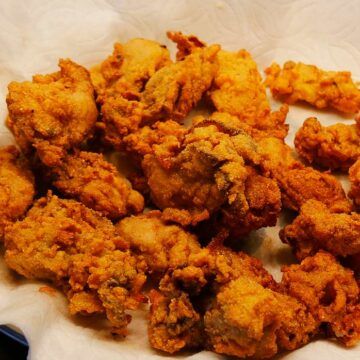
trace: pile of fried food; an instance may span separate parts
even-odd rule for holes
[[[324,128],[316,118],[308,118],[296,134],[295,147],[302,161],[298,160],[290,147],[284,142],[289,126],[285,122],[289,105],[302,100],[313,106],[356,116],[360,109],[360,91],[347,72],[323,71],[314,66],[288,61],[283,68],[274,63],[266,71],[267,79],[263,82],[255,62],[247,51],[230,52],[178,32],[169,32],[168,37],[177,44],[176,61],[172,61],[166,47],[152,40],[134,39],[124,44],[115,44],[113,54],[89,71],[70,60],[59,60],[60,71],[47,75],[35,75],[31,81],[9,83],[7,101],[9,115],[6,121],[20,150],[12,146],[0,149],[0,198],[1,204],[0,235],[5,247],[5,260],[9,267],[27,278],[47,280],[62,290],[68,298],[70,314],[104,314],[110,323],[112,333],[124,336],[131,317],[126,313],[149,301],[148,336],[152,347],[171,354],[186,349],[204,349],[239,357],[269,358],[282,351],[294,350],[317,338],[332,338],[347,346],[354,346],[360,339],[360,295],[357,277],[360,273],[360,215],[356,211],[360,205],[360,124],[338,124]],[[279,233],[281,240],[291,246],[300,263],[282,267],[282,281],[276,282],[257,259],[228,246],[242,242],[251,231],[275,225],[282,209],[290,209],[297,217]],[[134,167],[126,177],[102,155],[113,151],[120,152]],[[181,123],[199,101],[207,106],[210,116],[193,116],[188,127]],[[352,187],[348,198],[332,170],[348,172]],[[285,103],[277,112],[271,110],[265,89]]]

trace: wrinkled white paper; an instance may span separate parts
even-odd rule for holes
[[[6,87],[9,81],[30,79],[32,74],[56,71],[59,57],[68,57],[86,66],[99,62],[111,52],[113,43],[135,37],[155,39],[166,44],[173,50],[174,46],[166,39],[166,30],[179,30],[197,35],[208,43],[221,43],[225,49],[236,50],[244,47],[251,52],[262,70],[274,60],[280,63],[290,59],[315,64],[324,68],[339,70],[351,70],[355,79],[360,79],[360,8],[358,0],[307,0],[299,1],[285,0],[213,1],[195,0],[185,1],[77,0],[38,1],[34,0],[1,0],[0,8],[0,118],[6,119]],[[30,345],[29,357],[33,360],[71,359],[157,359],[170,357],[154,351],[148,346],[146,334],[146,311],[139,311],[134,314],[129,336],[124,341],[114,340],[93,318],[73,319],[68,314],[65,300],[59,292],[54,297],[39,291],[40,283],[29,282],[14,276],[6,268],[0,256],[0,324],[12,324],[22,330]],[[251,235],[247,247],[249,252],[262,259],[266,267],[279,279],[279,266],[292,261],[289,249],[279,241],[277,234],[280,226],[271,229],[261,230]],[[360,347],[348,350],[330,341],[316,341],[292,353],[278,356],[283,359],[293,360],[316,359],[321,360],[360,359]],[[349,124],[353,121],[325,111],[320,112],[305,106],[292,106],[287,122],[292,126],[287,140],[292,144],[294,132],[306,117],[314,114],[325,124],[343,121]],[[194,354],[181,354],[172,358],[212,359],[224,358],[213,353],[203,352]],[[12,139],[5,127],[0,125],[0,145],[11,143]]]

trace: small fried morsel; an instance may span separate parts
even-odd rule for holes
[[[106,161],[101,154],[80,151],[71,155],[67,155],[61,165],[55,168],[49,169],[53,180],[53,184],[64,196],[77,199],[89,208],[99,211],[103,215],[113,220],[118,219],[127,215],[141,212],[144,207],[144,200],[141,194],[131,188],[130,183],[123,177],[118,172],[114,165]]]
[[[189,265],[189,257],[200,252],[201,248],[196,236],[184,230],[179,226],[171,224],[166,224],[161,218],[161,213],[158,211],[153,211],[146,214],[129,217],[122,219],[116,226],[119,235],[129,244],[132,251],[136,254],[141,254],[144,258],[148,265],[148,270],[152,273],[164,274],[168,270],[183,267]]]
[[[359,296],[359,289],[352,271],[341,266],[331,254],[321,251],[314,256],[304,259],[300,265],[293,265],[287,266],[282,269],[283,273],[281,284],[287,294],[295,298],[305,305],[314,318],[327,326],[331,336],[335,336],[338,340],[348,346],[352,346],[360,339]]]
[[[175,296],[171,297],[165,296],[160,292],[153,290],[150,293],[150,299],[151,303],[148,327],[148,336],[150,344],[153,348],[172,354],[184,348],[189,349],[194,349],[201,348],[204,343],[204,336],[202,323],[200,314],[194,308],[187,293],[179,291]]]
[[[0,241],[3,241],[5,227],[23,216],[32,203],[35,192],[34,177],[26,160],[14,146],[0,147]]]
[[[150,126],[157,121],[171,119],[181,121],[201,98],[203,94],[210,86],[216,71],[215,57],[220,48],[217,44],[209,47],[202,48],[187,56],[183,60],[164,66],[153,74],[139,94],[124,94],[120,96],[111,93],[101,98],[102,107],[101,108],[103,123],[104,138],[106,142],[118,149],[122,149],[124,145],[122,140],[124,136],[134,133],[146,125]]]
[[[251,357],[260,359],[272,357],[281,349],[292,350],[306,344],[317,330],[318,323],[306,311],[306,307],[296,300],[263,287],[250,278],[240,277],[221,288],[210,308],[205,314],[204,320],[206,333],[210,347],[217,353],[240,357]]]
[[[360,159],[358,159],[355,163],[349,170],[349,178],[351,185],[349,196],[353,201],[356,206],[360,208]]]
[[[308,163],[317,165],[334,170],[339,169],[346,172],[352,164],[360,157],[360,130],[359,125],[347,125],[340,123],[324,128],[316,118],[308,118],[303,124],[296,134],[294,143],[297,151]]]
[[[210,91],[210,97],[215,107],[218,112],[227,113],[237,117],[243,122],[254,129],[267,132],[276,130],[276,135],[283,139],[287,135],[288,125],[284,124],[288,110],[287,106],[283,106],[278,112],[271,112],[271,108],[266,96],[266,92],[255,62],[246,50],[241,50],[237,52],[220,51],[217,55],[218,71],[214,80],[214,84]]]
[[[282,195],[282,203],[284,207],[292,210],[299,211],[301,207],[306,201],[311,199],[320,201],[327,205],[333,212],[351,212],[351,206],[339,181],[332,175],[318,171],[310,167],[305,166],[293,157],[291,148],[281,140],[276,138],[263,138],[258,140],[258,151],[261,156],[261,166],[265,175],[270,177],[276,180],[281,191]]]
[[[154,73],[164,66],[171,63],[169,51],[162,45],[155,41],[139,38],[134,38],[123,44],[115,43],[113,53],[105,60],[100,64],[93,67],[90,71],[91,79],[97,94],[99,103],[104,95],[116,95],[120,96],[127,93],[138,94],[142,91],[147,82]]]
[[[283,99],[289,104],[293,104],[299,101],[304,101],[320,109],[325,108],[333,108],[344,113],[357,113],[360,109],[360,90],[354,83],[351,78],[351,73],[344,71],[339,72],[322,70],[313,65],[309,65],[299,62],[288,61],[284,64],[283,69],[275,63],[265,70],[267,76],[265,84],[270,87],[273,96]]]
[[[301,208],[300,214],[296,217],[292,224],[286,226],[280,233],[282,241],[291,245],[298,259],[303,259],[308,256],[314,254],[320,249],[324,249],[335,255],[345,256],[360,253],[360,214],[354,213],[349,214],[343,213],[334,213],[324,204],[315,200],[308,200]]]
[[[188,266],[178,268],[167,272],[160,282],[159,291],[153,290],[150,295],[151,305],[148,327],[149,339],[151,346],[162,351],[173,353],[182,349],[190,349],[204,347],[206,341],[206,337],[203,326],[203,315],[212,301],[213,295],[222,286],[241,276],[245,276],[255,282],[275,289],[276,284],[272,277],[262,266],[260,262],[244,253],[237,253],[221,246],[202,249],[199,253],[193,252],[188,259]]]
[[[27,278],[52,281],[65,292],[70,302],[69,309],[71,314],[80,313],[87,314],[105,312],[113,327],[113,331],[119,334],[126,334],[126,326],[130,320],[130,316],[125,313],[125,309],[135,309],[144,298],[140,291],[146,279],[144,273],[146,266],[141,257],[136,258],[131,255],[126,244],[116,233],[115,228],[109,220],[103,217],[98,213],[73,200],[63,200],[49,193],[47,197],[39,199],[24,219],[6,228],[5,239],[5,261],[9,267]]]
[[[158,159],[165,163],[180,150],[184,138],[188,131],[180,124],[172,120],[161,122],[157,122],[152,126],[144,126],[137,131],[126,136],[123,139],[125,151],[141,161],[145,155],[155,153]]]
[[[164,118],[171,118],[175,120],[182,120],[197,103],[201,98],[204,92],[208,90],[212,82],[216,72],[217,67],[215,61],[216,55],[220,48],[217,44],[208,47],[200,48],[187,56],[182,60],[164,67],[154,74],[147,83],[140,99],[145,106],[145,117],[147,121],[152,120],[158,120]]]
[[[55,166],[59,165],[67,150],[77,146],[87,138],[93,130],[98,114],[94,98],[94,92],[88,71],[81,66],[69,60],[59,60],[60,71],[49,75],[35,75],[32,82],[11,82],[8,87],[9,92],[7,98],[9,116],[7,120],[7,125],[14,135],[17,143],[25,154],[31,154],[35,149],[42,162],[48,166]]]

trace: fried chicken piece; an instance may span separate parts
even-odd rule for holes
[[[245,204],[244,193],[244,184],[247,174],[243,159],[237,152],[230,137],[218,131],[213,125],[204,130],[202,127],[194,129],[192,133],[187,136],[182,146],[182,150],[173,160],[171,164],[164,166],[155,155],[146,155],[143,161],[142,166],[150,187],[152,200],[161,209],[170,209],[187,211],[191,216],[191,221],[194,225],[199,221],[208,218],[210,214],[218,210],[227,199],[231,203],[237,202]],[[168,214],[170,210],[165,210]]]
[[[270,87],[273,96],[280,98],[290,104],[293,104],[299,101],[304,101],[320,109],[325,108],[333,108],[344,113],[357,113],[360,109],[360,90],[354,83],[351,78],[351,73],[344,71],[339,72],[322,70],[313,65],[309,65],[299,62],[288,61],[284,65],[282,70],[278,64],[274,63],[264,71],[267,75],[265,84]]]
[[[329,169],[335,170],[339,169],[345,171],[360,157],[360,131],[357,125],[345,125],[340,123],[324,128],[316,118],[308,118],[297,132],[294,141],[297,152],[309,163],[313,163]]]
[[[292,224],[286,226],[280,233],[281,240],[285,243],[291,245],[298,259],[303,259],[308,256],[314,254],[320,249],[324,249],[335,255],[345,256],[360,253],[360,214],[354,213],[349,214],[343,213],[334,213],[324,204],[315,200],[308,200],[301,208],[300,214],[296,217]]]
[[[351,185],[349,196],[357,207],[360,207],[360,159],[358,159],[351,167],[349,170],[349,178]]]
[[[14,146],[0,147],[0,241],[3,241],[4,235],[5,227],[23,216],[32,203],[35,191],[34,177],[25,158],[21,156],[18,150]]]
[[[77,199],[89,208],[99,211],[103,215],[113,220],[118,219],[127,215],[141,212],[144,207],[144,200],[141,194],[133,190],[127,180],[119,174],[115,166],[105,160],[101,154],[80,151],[72,155],[67,155],[60,166],[50,170],[53,181],[52,183],[64,196]]]
[[[216,55],[220,49],[219,45],[213,45],[208,47],[200,48],[184,58],[184,59],[164,67],[153,75],[146,85],[144,91],[141,95],[141,100],[145,105],[145,117],[147,121],[152,120],[158,120],[164,118],[171,118],[175,120],[182,120],[197,103],[201,98],[204,92],[208,90],[214,78],[217,68],[215,61]]]
[[[151,303],[148,327],[148,334],[150,345],[154,348],[172,354],[184,348],[189,349],[194,349],[202,347],[204,340],[203,328],[200,314],[194,308],[188,296],[185,292],[180,292],[175,296],[170,298],[155,290],[150,291],[150,299]]]
[[[204,318],[206,334],[211,347],[217,353],[240,357],[269,358],[276,354],[280,348],[290,350],[297,348],[307,343],[317,330],[317,324],[313,317],[306,312],[306,308],[299,302],[285,295],[279,294],[269,289],[264,288],[253,280],[245,277],[239,277],[220,289],[214,302],[206,313]]]
[[[142,91],[148,80],[161,68],[171,63],[169,51],[162,45],[155,41],[139,38],[129,40],[126,44],[115,43],[113,53],[105,60],[100,64],[93,67],[90,71],[92,81],[98,96],[98,102],[106,94],[111,94],[120,96],[127,93],[138,94]]]
[[[149,340],[152,347],[169,353],[173,353],[182,349],[190,349],[203,347],[206,341],[204,335],[203,316],[212,298],[211,292],[218,291],[219,286],[226,284],[240,276],[246,276],[265,286],[276,287],[274,280],[257,259],[251,257],[244,253],[236,253],[227,248],[217,247],[203,249],[199,252],[192,252],[188,259],[188,266],[181,266],[174,270],[168,271],[160,282],[160,291],[153,290],[150,295],[151,306],[148,326]]]
[[[162,163],[165,163],[180,150],[184,138],[188,131],[182,126],[176,122],[171,120],[163,122],[157,122],[152,126],[144,126],[136,132],[132,133],[122,139],[125,146],[124,146],[127,153],[132,155],[141,162],[145,155],[155,153]]]
[[[309,312],[313,315],[315,319],[327,325],[331,335],[335,337],[347,346],[351,346],[360,340],[359,295],[359,289],[352,271],[341,266],[331,254],[321,251],[314,256],[305,258],[300,265],[292,265],[282,268],[283,276],[281,284],[285,290],[287,294],[297,299],[306,306]]]
[[[293,157],[291,148],[279,139],[273,138],[263,138],[258,141],[258,151],[262,158],[261,165],[265,175],[270,177],[276,180],[281,191],[282,195],[282,203],[284,207],[292,210],[299,211],[301,207],[307,200],[314,199],[322,202],[335,212],[351,212],[351,206],[339,181],[333,176],[329,174],[320,172],[310,167],[305,166]]]
[[[177,50],[176,57],[177,61],[181,61],[182,60],[187,56],[200,49],[206,47],[206,45],[203,41],[199,40],[196,36],[192,35],[185,35],[180,32],[167,31],[167,37],[172,41],[176,43],[178,51]]]
[[[179,226],[171,224],[166,224],[161,218],[161,213],[158,211],[153,211],[143,215],[133,216],[122,219],[116,226],[117,232],[130,246],[133,253],[142,255],[147,263],[149,272],[163,274],[169,270],[183,267],[188,265],[190,255],[196,254],[200,252],[201,248],[196,236],[184,230]]]
[[[97,119],[98,113],[94,98],[94,93],[89,74],[86,69],[70,60],[59,60],[60,71],[49,75],[35,75],[32,82],[11,82],[8,87],[9,92],[7,98],[9,116],[7,120],[7,125],[12,132],[20,148],[26,155],[35,150],[43,163],[48,166],[55,166],[59,165],[67,150],[77,146],[90,135]]]
[[[250,54],[245,50],[241,50],[237,52],[220,51],[217,55],[217,59],[219,68],[214,80],[214,84],[210,92],[210,97],[215,107],[218,112],[227,113],[237,117],[243,122],[254,129],[267,132],[272,131],[280,138],[284,138],[287,134],[288,130],[288,125],[284,124],[288,110],[288,106],[284,106],[277,112],[271,113],[271,109],[266,96],[266,92],[256,65]]]
[[[234,239],[238,239],[252,231],[264,227],[275,226],[281,210],[281,193],[277,183],[273,180],[259,174],[251,167],[247,167],[248,172],[248,176],[245,182],[245,195],[248,206],[248,210],[242,219],[238,219],[238,211],[231,206],[232,205],[223,207],[218,221],[221,228],[227,228],[229,232],[229,236]]]
[[[122,138],[127,135],[134,133],[146,125],[150,126],[157,121],[173,119],[178,121],[182,120],[201,98],[203,94],[210,86],[216,71],[215,57],[220,48],[217,44],[209,47],[205,47],[187,56],[182,60],[175,63],[169,64],[156,71],[147,82],[140,94],[125,94],[121,96],[110,95],[103,97],[102,102],[103,127],[104,137],[105,141],[118,149],[123,149],[123,143]]]
[[[120,334],[126,334],[125,328],[131,317],[125,313],[125,309],[135,309],[143,299],[140,291],[146,279],[144,272],[146,268],[144,261],[139,257],[135,259],[127,249],[127,244],[118,236],[112,223],[98,213],[73,200],[63,200],[50,194],[45,198],[39,199],[24,219],[6,228],[5,239],[5,261],[9,267],[27,278],[51,281],[64,290],[70,302],[69,308],[72,314],[79,313],[105,312],[113,327],[113,331]]]

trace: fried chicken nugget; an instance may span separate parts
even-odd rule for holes
[[[262,138],[257,142],[258,146],[258,151],[262,159],[261,166],[265,175],[275,179],[279,185],[282,195],[282,203],[284,207],[292,210],[299,211],[301,207],[307,200],[314,199],[322,202],[335,212],[350,212],[352,208],[339,181],[332,175],[318,171],[310,167],[305,166],[293,157],[291,148],[281,140],[276,138]]]
[[[303,259],[308,256],[316,253],[319,249],[323,249],[335,255],[345,256],[360,253],[360,214],[354,213],[349,214],[343,213],[334,213],[324,204],[315,200],[308,200],[301,208],[300,214],[296,217],[292,224],[287,225],[280,233],[280,237],[283,242],[289,244],[294,250],[295,254],[298,259]]]
[[[360,129],[358,125],[347,125],[340,123],[324,128],[316,118],[308,118],[297,132],[295,138],[295,147],[300,156],[305,159],[309,164],[313,163],[329,169],[335,170],[339,169],[345,171],[360,157]]]
[[[144,273],[146,266],[140,256],[136,260],[128,250],[127,244],[118,236],[112,223],[98,213],[73,200],[63,200],[49,193],[47,197],[39,199],[28,213],[25,219],[7,227],[5,235],[5,261],[9,267],[27,278],[52,281],[65,292],[70,302],[69,309],[71,314],[81,313],[86,314],[105,312],[114,328],[113,333],[126,334],[126,326],[130,320],[130,316],[125,313],[125,309],[135,309],[143,299],[140,291],[146,279]]]
[[[18,150],[14,146],[0,147],[0,241],[3,241],[4,235],[5,227],[23,216],[32,203],[35,191],[34,177],[25,158],[21,156]]]
[[[217,353],[240,357],[251,357],[260,359],[272,357],[281,349],[292,350],[306,344],[317,330],[317,323],[302,304],[294,299],[265,288],[250,278],[239,277],[220,289],[214,302],[206,313],[204,318],[206,335],[211,348]]]
[[[313,65],[309,65],[299,62],[288,61],[284,65],[282,70],[278,64],[274,63],[264,71],[267,75],[265,84],[270,87],[273,96],[281,98],[289,104],[293,104],[299,101],[304,101],[320,109],[325,108],[333,108],[344,113],[357,113],[360,109],[360,90],[354,83],[351,78],[351,73],[343,71],[339,72],[322,70]]]
[[[349,170],[349,178],[351,185],[349,196],[357,207],[360,207],[360,159],[358,159],[351,167]]]
[[[105,160],[101,154],[80,151],[74,154],[66,156],[61,166],[51,169],[52,184],[64,195],[78,200],[88,207],[98,211],[103,215],[113,220],[116,220],[129,214],[138,213],[142,211],[144,207],[144,200],[141,194],[131,188],[131,186],[124,177],[120,175],[115,166]]]
[[[200,252],[201,248],[196,236],[173,224],[166,224],[161,218],[161,213],[158,211],[153,211],[146,214],[128,217],[121,220],[116,226],[117,232],[130,246],[133,253],[142,255],[147,263],[150,273],[154,273],[163,274],[169,270],[186,266],[189,264],[189,257]]]
[[[122,137],[134,133],[139,129],[147,125],[151,125],[160,120],[167,120],[172,119],[178,121],[182,120],[201,98],[203,94],[210,86],[216,71],[215,57],[220,48],[217,44],[212,46],[201,48],[179,61],[164,66],[153,74],[139,94],[124,94],[124,96],[116,96],[112,95],[106,96],[101,100],[103,104],[101,110],[103,118],[103,128],[105,141],[118,149],[122,149],[123,145]]]
[[[150,295],[151,306],[148,326],[149,340],[152,347],[172,354],[182,349],[191,349],[204,347],[206,340],[204,329],[203,316],[211,300],[213,291],[217,291],[219,287],[240,276],[245,276],[265,286],[276,287],[274,280],[257,259],[251,257],[244,253],[236,253],[226,248],[216,246],[216,248],[209,248],[203,249],[199,252],[193,252],[188,259],[188,266],[182,267],[168,271],[160,282],[160,291],[153,290]],[[198,303],[194,308],[194,301]]]
[[[214,80],[214,84],[210,92],[210,97],[215,107],[218,112],[227,113],[231,115],[236,116],[243,122],[255,129],[263,131],[272,131],[276,130],[278,136],[283,139],[287,135],[288,129],[288,125],[284,124],[288,110],[288,106],[284,106],[277,112],[272,112],[266,96],[266,92],[255,62],[246,50],[241,50],[237,52],[220,51],[217,55],[217,59],[219,68]]]
[[[58,166],[67,150],[77,146],[90,135],[97,119],[98,113],[94,98],[94,93],[89,74],[85,68],[67,59],[59,61],[60,71],[49,75],[35,75],[32,82],[11,82],[8,87],[7,103],[9,114],[7,125],[13,134],[20,148],[26,155],[35,150],[43,163],[48,166]]]
[[[359,295],[359,289],[352,271],[341,266],[331,254],[321,251],[314,256],[304,259],[300,265],[291,265],[283,268],[283,277],[281,283],[286,293],[295,298],[305,305],[314,318],[327,326],[331,336],[335,336],[338,340],[347,346],[351,346],[360,340]]]
[[[142,91],[147,82],[155,72],[162,68],[162,67],[171,63],[169,51],[162,45],[155,41],[139,38],[134,38],[123,44],[115,43],[113,53],[106,60],[90,69],[91,79],[98,96],[98,101],[101,102],[102,97],[106,94],[122,95],[127,93],[138,94]]]

